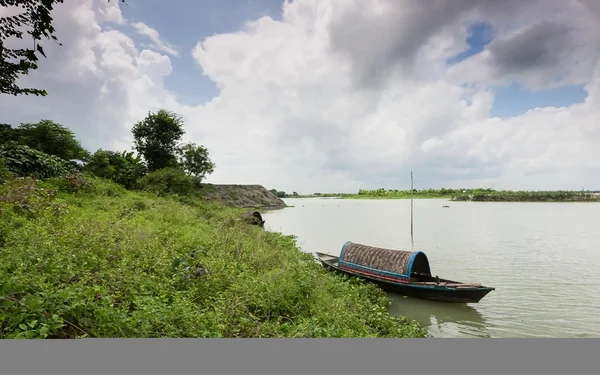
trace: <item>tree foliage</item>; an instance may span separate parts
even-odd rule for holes
[[[140,179],[138,183],[141,189],[161,196],[172,194],[175,194],[184,196],[191,193],[194,187],[194,181],[190,176],[186,175],[184,171],[178,168],[165,168],[149,173]]]
[[[288,196],[286,192],[284,191],[279,191],[276,189],[271,189],[270,192],[279,198],[286,198]]]
[[[173,167],[177,167],[177,146],[178,142],[185,133],[183,129],[183,121],[178,115],[163,109],[155,113],[149,113],[145,119],[135,124],[132,130],[134,138],[134,147],[138,153],[142,155],[146,162],[149,171],[154,171],[165,168]]]
[[[178,147],[177,152],[180,166],[188,175],[193,176],[200,181],[205,178],[205,176],[214,172],[215,164],[210,160],[208,151],[204,146],[191,143],[187,143]]]
[[[19,87],[16,82],[20,75],[27,75],[31,69],[35,71],[38,67],[37,63],[39,59],[36,52],[45,57],[45,52],[39,41],[43,38],[58,42],[52,22],[51,12],[56,4],[63,3],[63,0],[0,0],[0,7],[4,8],[18,6],[22,8],[23,12],[13,15],[0,18],[0,93],[5,94],[18,95],[23,94],[27,95],[32,94],[46,96],[47,92],[41,89]],[[5,43],[10,38],[22,39],[25,33],[30,35],[33,40],[33,48],[8,48]]]
[[[11,125],[7,124],[0,124],[0,145],[8,142],[14,140],[14,130]]]
[[[56,156],[50,155],[27,146],[12,142],[8,142],[0,147],[0,159],[4,159],[5,168],[18,176],[26,176],[38,179],[43,179],[53,177],[61,177],[69,174],[75,172],[75,169],[71,163]]]
[[[89,156],[89,152],[83,148],[73,132],[66,127],[50,120],[42,120],[37,123],[25,123],[12,130],[12,139],[20,144],[25,145],[42,152],[59,157],[65,160],[79,159],[84,160]]]
[[[128,189],[133,189],[136,185],[137,180],[146,175],[146,168],[139,155],[134,157],[132,152],[125,152],[119,153],[114,151],[98,149],[90,158],[88,163],[84,168],[85,172],[89,172],[98,177],[108,179],[121,185]]]
[[[51,14],[55,5],[62,4],[65,0],[0,0],[0,7],[4,8],[13,7],[20,7],[21,12],[15,15],[0,17],[0,94],[47,96],[46,90],[33,88],[22,88],[16,83],[20,76],[27,75],[29,71],[38,69],[39,56],[46,57],[43,47],[39,42],[43,39],[54,41],[60,45],[56,36]],[[32,38],[32,48],[11,48],[6,45],[11,38],[22,39],[26,33]]]

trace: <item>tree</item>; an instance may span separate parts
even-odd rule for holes
[[[89,172],[99,177],[109,179],[117,183],[122,185],[128,189],[133,189],[136,185],[137,181],[146,174],[146,167],[142,162],[139,155],[134,157],[132,152],[124,152],[120,153],[113,151],[99,149],[91,156],[84,170]]]
[[[185,133],[182,119],[174,113],[162,109],[155,113],[149,113],[145,119],[135,124],[132,130],[134,138],[134,148],[144,157],[149,171],[153,171],[164,168],[177,166],[177,143]]]
[[[0,124],[0,145],[8,142],[14,140],[15,136],[15,134],[14,130],[11,125],[7,124]]]
[[[51,13],[56,4],[62,4],[65,0],[0,0],[0,7],[4,8],[11,7],[21,7],[23,12],[12,16],[0,17],[0,94],[21,95],[28,95],[47,96],[46,89],[22,88],[16,83],[20,76],[28,74],[30,70],[36,70],[38,67],[37,63],[39,59],[36,53],[46,57],[43,47],[38,42],[44,38],[55,42],[61,45],[55,35],[55,30],[52,24],[53,20]],[[33,48],[9,48],[5,46],[5,41],[10,38],[23,39],[24,30],[33,38]]]
[[[213,173],[216,166],[210,159],[208,151],[203,145],[196,145],[193,143],[182,144],[177,150],[179,159],[179,165],[188,175],[196,177],[200,182],[207,175]]]
[[[85,160],[90,154],[83,148],[71,130],[58,123],[48,120],[42,120],[37,123],[25,123],[12,130],[14,140],[18,143],[43,152],[47,154],[56,156],[66,160],[80,159]]]

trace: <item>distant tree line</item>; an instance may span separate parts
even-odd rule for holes
[[[276,189],[271,189],[270,192],[274,194],[276,196],[280,198],[293,197],[298,197],[299,195],[298,193],[294,191],[292,194],[289,194],[284,191],[279,191]]]

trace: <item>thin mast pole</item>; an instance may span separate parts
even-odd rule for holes
[[[413,216],[413,172],[411,172],[411,243],[413,240],[413,233],[414,229]]]

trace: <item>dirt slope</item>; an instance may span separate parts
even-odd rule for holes
[[[247,208],[279,208],[286,207],[285,202],[273,194],[264,187],[260,185],[231,185],[209,184],[205,184],[202,189],[202,193],[207,200],[220,202],[228,206]]]

